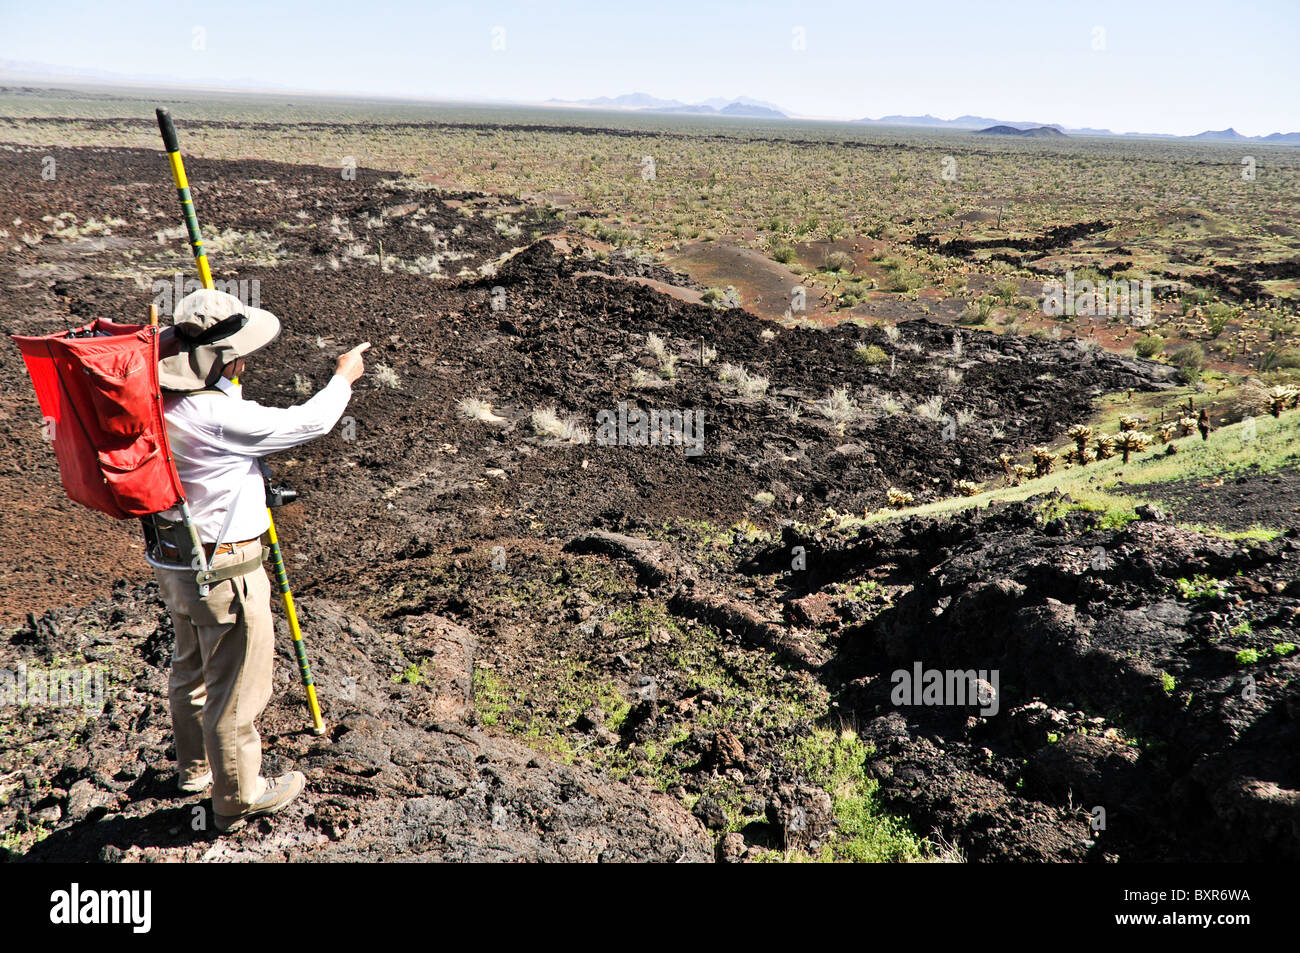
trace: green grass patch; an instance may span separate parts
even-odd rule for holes
[[[866,763],[875,751],[851,730],[816,729],[796,745],[795,761],[810,780],[831,795],[837,828],[818,859],[825,861],[867,862],[917,861],[928,858],[929,844],[915,835],[904,821],[884,810],[876,799],[877,782],[866,775]]]
[[[1282,530],[1257,524],[1243,530],[1228,530],[1222,527],[1202,524],[1178,523],[1179,527],[1188,530],[1230,541],[1240,541],[1245,540],[1266,541],[1274,539],[1281,535]]]
[[[1183,577],[1178,578],[1175,583],[1180,598],[1190,601],[1218,598],[1226,591],[1226,583],[1205,574],[1196,574],[1190,579]]]
[[[1300,411],[1285,412],[1280,418],[1256,417],[1253,438],[1241,422],[1212,431],[1208,441],[1202,441],[1199,434],[1177,440],[1179,452],[1171,456],[1160,452],[1160,444],[1154,444],[1151,451],[1134,455],[1126,465],[1119,456],[1029,479],[1017,486],[998,486],[969,497],[950,497],[899,510],[882,508],[863,517],[831,515],[830,521],[843,528],[912,516],[937,516],[988,505],[991,501],[1012,502],[1057,490],[1105,514],[1103,525],[1119,527],[1134,519],[1133,507],[1149,500],[1140,494],[1140,485],[1215,477],[1244,471],[1269,472],[1285,466],[1300,465]],[[1121,491],[1115,489],[1121,479],[1126,487]]]

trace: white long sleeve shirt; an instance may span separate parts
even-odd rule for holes
[[[224,394],[205,393],[165,396],[164,407],[168,438],[178,473],[201,541],[212,543],[249,540],[259,536],[269,528],[264,483],[257,460],[262,456],[291,448],[327,434],[339,420],[351,396],[351,384],[336,374],[325,387],[304,403],[287,408],[268,407],[242,398],[241,387],[222,377],[216,385]],[[179,509],[163,515],[179,520]]]

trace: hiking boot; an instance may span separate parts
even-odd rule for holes
[[[224,832],[237,828],[251,818],[277,813],[285,808],[301,793],[305,786],[305,776],[300,771],[292,771],[273,780],[268,780],[266,789],[262,796],[245,811],[237,815],[229,816],[214,813],[214,822],[218,831]]]
[[[188,780],[178,773],[177,784],[178,789],[182,792],[191,794],[198,793],[202,793],[213,782],[213,776],[210,770],[208,772]]]

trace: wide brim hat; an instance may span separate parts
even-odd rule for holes
[[[282,331],[279,320],[272,312],[246,306],[234,295],[212,289],[201,289],[185,296],[176,307],[173,325],[160,333],[159,383],[163,390],[189,392],[214,386],[228,363],[251,355],[273,343]]]

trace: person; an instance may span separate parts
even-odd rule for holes
[[[274,647],[270,581],[262,564],[262,536],[270,527],[260,460],[264,455],[292,448],[330,432],[350,401],[352,384],[363,374],[365,342],[339,357],[332,380],[309,400],[288,408],[273,408],[243,398],[239,381],[249,357],[273,343],[280,334],[280,321],[268,311],[244,306],[235,296],[207,288],[185,296],[176,307],[174,325],[160,336],[159,375],[169,444],[198,535],[212,570],[237,566],[237,576],[212,583],[202,595],[192,570],[153,568],[160,593],[170,612],[176,636],[168,688],[178,767],[177,784],[182,791],[199,794],[210,782],[215,826],[220,831],[232,830],[251,818],[281,811],[303,791],[306,777],[296,770],[270,780],[261,776],[261,743],[256,723],[271,695]],[[179,508],[162,516],[181,520]]]

